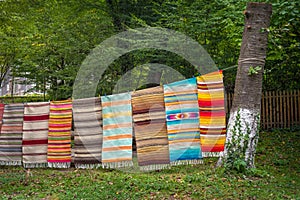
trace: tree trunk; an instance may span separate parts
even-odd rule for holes
[[[249,138],[248,146],[247,146],[245,154],[245,160],[247,163],[247,167],[255,167],[254,162],[254,155],[258,138],[259,125],[260,119],[262,86],[263,70],[265,63],[267,47],[268,32],[267,29],[269,27],[272,8],[271,4],[261,3],[248,3],[245,12],[244,10],[245,18],[245,23],[242,41],[238,63],[238,69],[236,78],[233,102],[227,127],[227,133],[225,151],[218,161],[218,165],[221,165],[224,159],[228,158],[228,144],[231,142],[233,133],[233,128],[236,122],[237,114],[239,111],[240,119],[240,123],[241,127],[239,133],[242,138]]]

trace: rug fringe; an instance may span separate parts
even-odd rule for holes
[[[48,167],[53,168],[70,168],[71,163],[69,162],[60,163],[56,162],[48,162]]]
[[[202,152],[202,156],[205,157],[219,157],[221,152]]]
[[[102,167],[105,168],[120,168],[127,167],[131,167],[133,166],[133,162],[131,161],[123,161],[119,162],[114,162],[106,163],[102,163]]]
[[[22,165],[22,161],[0,161],[0,165],[15,166],[17,166]]]
[[[172,165],[170,166],[185,165],[190,165],[199,164],[203,164],[203,160],[201,159],[196,159],[192,160],[180,160],[174,161],[170,163]]]
[[[23,167],[26,168],[45,168],[49,165],[46,163],[23,163]]]
[[[170,164],[152,164],[154,165],[140,166],[140,170],[143,171],[152,171],[166,169],[170,169],[171,165],[170,167]]]
[[[75,168],[82,169],[96,169],[101,167],[103,165],[99,163],[97,164],[87,164],[75,163]]]

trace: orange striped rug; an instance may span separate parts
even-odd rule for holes
[[[200,139],[201,143],[202,153],[204,157],[214,156],[219,157],[220,152],[224,151],[224,147],[226,138],[226,129],[225,116],[226,116],[224,104],[224,91],[223,82],[222,71],[217,71],[197,77],[198,93],[198,99],[200,119]]]
[[[60,168],[66,168],[70,167],[71,161],[71,137],[72,115],[72,100],[64,100],[62,101],[54,101],[50,102],[49,130],[48,137],[48,154],[47,158],[49,167]]]

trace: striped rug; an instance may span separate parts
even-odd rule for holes
[[[165,85],[164,86],[164,97],[166,112],[166,116],[168,137],[170,154],[170,160],[172,165],[181,164],[195,164],[202,163],[202,155],[200,145],[199,120],[199,111],[198,106],[196,78],[192,78],[184,80]]]
[[[76,168],[93,168],[100,167],[101,162],[102,140],[102,115],[100,97],[93,97],[89,98],[73,100],[73,107],[74,129],[74,153],[75,151],[74,163]]]
[[[48,166],[58,168],[66,168],[70,167],[71,161],[71,136],[72,114],[72,100],[64,100],[62,101],[54,101],[50,102],[49,130],[48,137]]]
[[[131,95],[130,93],[121,93],[123,94],[118,94],[106,96],[101,97],[102,106],[103,126],[103,134],[102,157],[102,163],[103,167],[114,168],[124,167],[128,166],[132,166],[132,130],[133,132],[132,123]]]
[[[224,147],[226,136],[225,110],[224,105],[224,91],[223,82],[222,71],[218,71],[211,73],[207,74],[197,77],[198,93],[198,100],[200,112],[200,124],[201,144],[202,152],[204,157],[215,156],[219,156],[220,152],[224,151]]]
[[[169,156],[168,139],[165,115],[164,98],[163,87],[155,87],[151,88],[133,92],[132,95],[132,107],[134,126],[134,132],[136,140],[137,152],[138,163],[142,171],[156,170],[165,168],[169,166],[170,162]]]
[[[5,105],[4,109],[3,118],[3,122],[1,130],[0,139],[0,165],[22,165],[22,129],[23,123],[24,105],[20,103],[15,103],[17,104],[11,104]]]
[[[39,102],[37,103],[25,103],[24,106],[23,139],[22,143],[23,147],[22,146],[23,152],[23,166],[26,168],[43,167],[47,167],[47,159],[48,137],[48,133],[49,111],[49,102]]]

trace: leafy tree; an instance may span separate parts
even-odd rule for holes
[[[81,63],[93,48],[109,37],[116,33],[132,28],[154,26],[168,28],[179,31],[198,41],[208,52],[219,68],[224,69],[224,78],[226,90],[233,91],[243,27],[243,15],[242,11],[245,7],[247,1],[226,0],[222,1],[213,0],[209,2],[202,0],[182,0],[178,1],[168,0],[137,1],[133,0],[104,0],[98,1],[92,0],[72,1],[21,1],[8,0],[0,2],[1,10],[0,37],[1,41],[0,52],[0,83],[9,68],[17,76],[25,76],[32,82],[37,84],[37,89],[49,93],[52,99],[58,99],[70,97],[74,80]],[[269,30],[269,48],[264,77],[264,90],[287,89],[300,89],[297,78],[300,73],[298,59],[300,54],[299,49],[299,1],[267,0],[273,4],[273,16]],[[107,94],[111,93],[118,79],[127,72],[135,67],[148,63],[160,63],[172,67],[186,77],[190,77],[197,74],[196,70],[184,59],[170,52],[149,49],[145,49],[128,53],[117,60],[107,69],[100,82],[98,92],[102,94]],[[143,76],[131,81],[134,86],[140,78],[149,79],[153,76],[163,76],[164,71],[143,71]]]
[[[300,5],[299,1],[274,1],[273,6],[273,13],[270,28],[265,31],[269,31],[269,43],[267,59],[265,70],[264,87],[265,90],[279,90],[300,89],[298,77],[300,77],[300,66],[299,62],[300,54],[300,32],[298,27],[300,26],[300,20],[299,16],[300,12]]]
[[[52,99],[59,99],[71,97],[73,83],[77,72],[82,62],[89,52],[92,49],[109,35],[111,34],[112,25],[111,20],[104,9],[99,9],[88,4],[85,6],[77,1],[61,2],[52,1],[48,2],[41,1],[30,5],[29,11],[27,14],[28,19],[33,25],[32,31],[27,37],[23,44],[25,48],[20,57],[19,62],[19,66],[16,73],[27,77],[37,84],[38,88],[44,90],[49,86],[48,92]],[[96,6],[105,5],[104,2],[97,2]]]
[[[0,46],[0,87],[4,79],[8,73],[13,71],[16,66],[16,62],[22,48],[21,42],[26,38],[26,33],[30,30],[31,26],[25,19],[25,14],[28,7],[28,4],[25,3],[22,7],[19,7],[18,2],[5,1],[0,3],[0,41],[1,45]],[[20,12],[16,12],[17,9]]]

